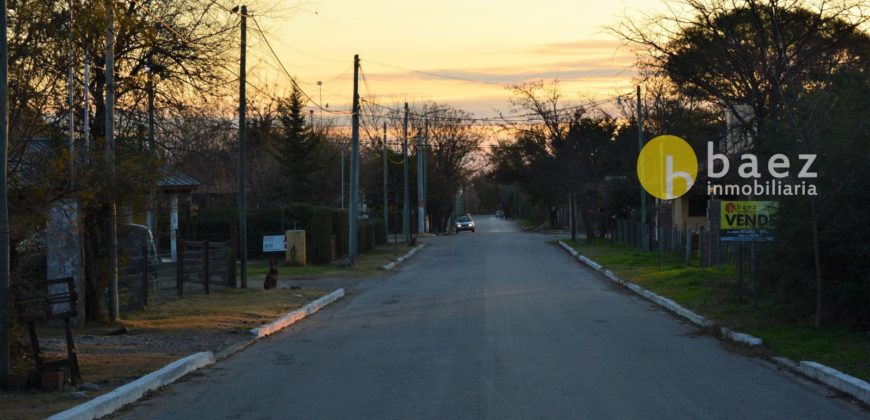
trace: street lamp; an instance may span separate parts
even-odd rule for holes
[[[320,127],[322,131],[323,123],[323,111],[322,90],[322,81],[318,80],[316,83],[319,89],[319,97],[320,119]]]

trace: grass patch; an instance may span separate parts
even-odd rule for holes
[[[157,329],[167,331],[190,330],[245,330],[270,321],[280,315],[295,309],[325,294],[322,290],[304,289],[295,290],[289,289],[263,290],[254,286],[247,289],[226,289],[207,295],[194,295],[184,299],[172,301],[128,316],[123,320],[124,324],[135,330],[148,330]]]
[[[664,253],[659,257],[656,252],[645,252],[607,240],[595,240],[591,242],[565,240],[568,245],[616,274],[660,295],[670,298],[697,313],[735,330],[749,333],[764,340],[765,346],[777,354],[796,360],[813,360],[870,382],[870,334],[834,329],[816,331],[809,325],[794,323],[781,309],[762,301],[752,305],[746,292],[742,301],[738,299],[738,286],[735,268],[701,267],[687,266],[682,259]]]
[[[531,230],[536,228],[543,222],[524,218],[516,218],[512,220],[519,225],[521,229],[526,230]]]
[[[372,275],[381,270],[382,266],[405,254],[413,248],[403,242],[396,244],[383,244],[359,256],[353,266],[347,266],[343,258],[328,264],[297,266],[284,265],[283,262],[279,262],[278,270],[279,278],[303,278],[337,276],[359,277]],[[248,274],[251,278],[255,276],[262,277],[268,273],[268,259],[256,259],[248,261]]]

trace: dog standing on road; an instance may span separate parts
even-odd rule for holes
[[[264,289],[273,289],[277,287],[278,274],[277,265],[277,261],[274,259],[270,259],[269,266],[269,271],[265,278],[264,283]]]

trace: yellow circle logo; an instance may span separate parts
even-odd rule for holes
[[[697,156],[692,148],[684,139],[671,135],[661,135],[650,140],[642,149],[637,162],[637,174],[643,188],[650,194],[661,199],[673,199],[684,195],[691,187],[696,179],[698,168]]]

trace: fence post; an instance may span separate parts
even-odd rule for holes
[[[235,249],[227,243],[227,267],[226,280],[229,287],[236,288],[236,260]]]
[[[690,230],[687,227],[685,230],[686,235],[685,248],[685,256],[686,266],[690,265],[691,259],[692,238],[692,234]]]
[[[149,272],[149,265],[148,250],[147,246],[143,245],[142,250],[143,259],[142,276],[142,308],[147,309],[148,304]]]
[[[699,267],[705,266],[704,252],[706,251],[706,247],[703,245],[704,239],[704,228],[700,226],[699,231],[699,244],[698,249],[699,263]]]
[[[177,294],[178,298],[183,299],[184,292],[183,288],[184,276],[184,262],[186,247],[184,241],[179,239],[180,238],[176,230],[176,241],[178,245],[177,256],[176,276],[176,280]]]
[[[203,277],[205,293],[207,295],[209,294],[210,284],[209,261],[209,241],[205,240],[207,241],[203,241]]]

